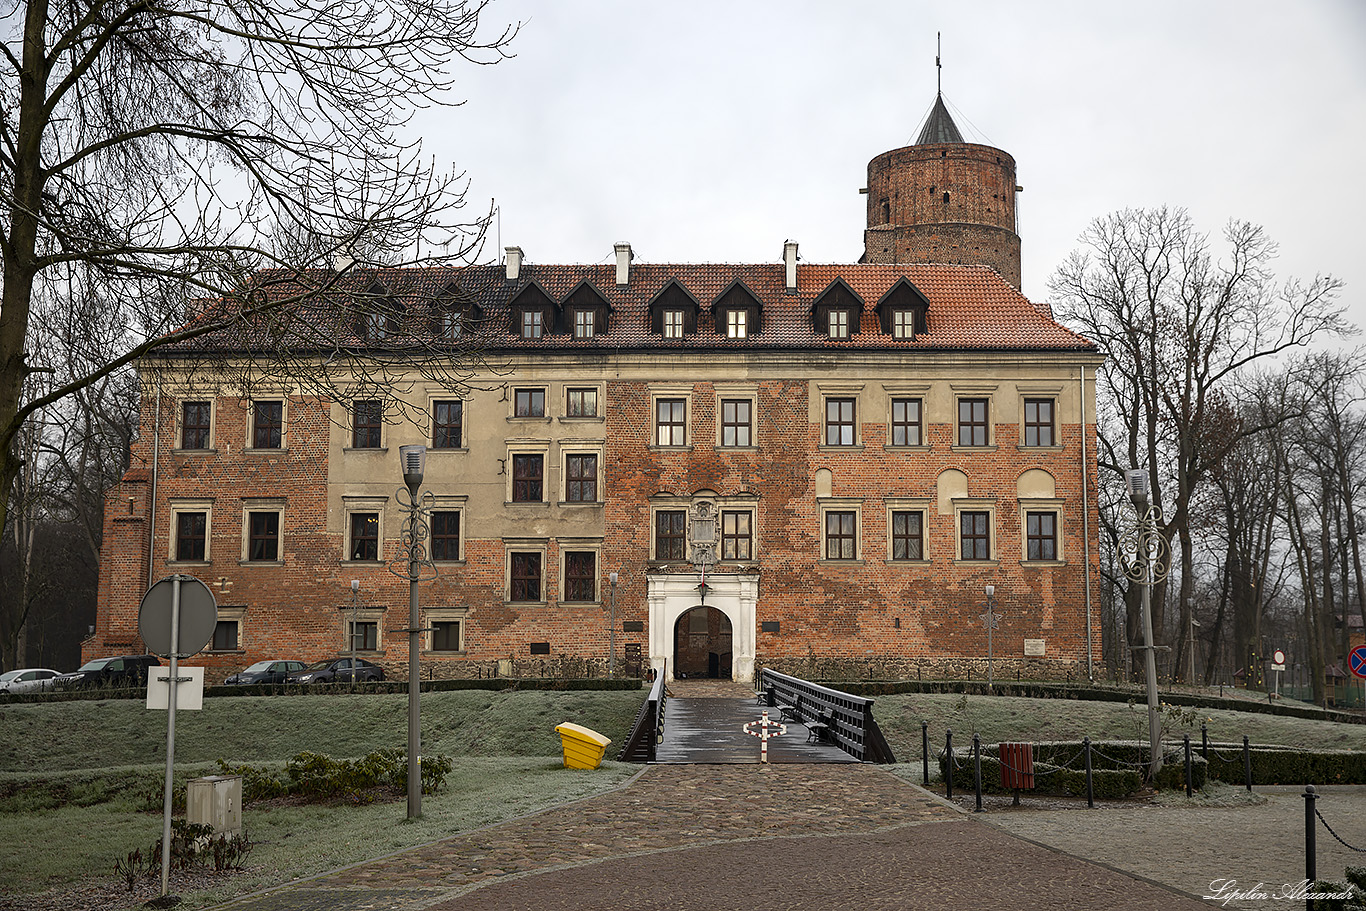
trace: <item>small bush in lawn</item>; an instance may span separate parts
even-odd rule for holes
[[[150,871],[150,864],[145,862],[140,849],[136,849],[127,854],[125,858],[115,860],[114,865],[115,874],[124,880],[130,893],[134,890],[136,881],[139,877]]]

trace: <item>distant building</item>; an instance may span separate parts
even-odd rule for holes
[[[985,586],[1005,618],[992,638],[998,674],[1080,675],[1099,654],[1100,626],[1086,604],[1097,563],[1093,379],[1098,349],[1019,293],[1019,239],[1014,230],[1014,161],[1003,151],[964,142],[939,101],[917,143],[876,157],[869,166],[867,250],[860,264],[803,264],[789,241],[779,262],[763,264],[641,264],[619,243],[613,265],[542,265],[510,246],[502,266],[304,274],[302,282],[338,281],[336,294],[312,305],[310,320],[332,320],[328,341],[361,368],[327,396],[269,369],[248,389],[218,384],[208,366],[259,346],[251,333],[282,331],[276,323],[218,335],[144,360],[142,428],[130,472],[107,500],[97,631],[83,646],[86,657],[138,649],[137,604],[149,581],[180,571],[208,581],[220,601],[218,635],[200,658],[215,679],[262,657],[315,659],[350,651],[406,675],[407,582],[389,570],[401,543],[399,444],[425,443],[434,581],[422,583],[424,676],[605,674],[612,653],[620,670],[750,679],[758,665],[821,678],[986,673]],[[460,384],[389,351],[395,339],[456,352],[477,345],[483,364]],[[266,271],[255,279],[263,294],[286,294],[288,275]]]

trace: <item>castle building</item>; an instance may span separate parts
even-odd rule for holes
[[[624,242],[609,265],[543,265],[510,246],[500,266],[258,273],[255,293],[284,299],[309,286],[331,288],[293,309],[148,356],[141,363],[143,413],[131,471],[108,497],[96,632],[83,644],[86,657],[138,650],[138,600],[151,582],[177,572],[208,582],[219,603],[218,631],[202,656],[212,681],[264,657],[313,659],[353,653],[406,675],[408,603],[398,446],[425,444],[429,580],[421,583],[422,673],[429,677],[632,673],[749,678],[763,665],[814,678],[985,673],[987,590],[1003,620],[992,636],[997,672],[1039,677],[1081,673],[1099,656],[1099,626],[1089,606],[1097,566],[1094,380],[1098,350],[1020,294],[1013,158],[998,150],[965,142],[939,99],[917,143],[871,161],[866,252],[859,264],[799,263],[796,242],[785,243],[780,261],[758,264],[640,264]],[[297,333],[300,364],[260,362],[264,334]]]

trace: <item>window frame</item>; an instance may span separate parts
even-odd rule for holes
[[[850,322],[850,311],[846,309],[834,308],[827,311],[827,334],[829,338],[839,340],[847,340],[851,335]]]
[[[652,524],[651,553],[653,561],[662,562],[682,562],[688,560],[688,510],[686,505],[657,506],[652,511]],[[660,530],[660,516],[675,514],[682,517],[681,528],[678,534],[673,534],[673,528],[661,539]],[[674,556],[661,554],[660,540],[679,541],[679,556]],[[671,518],[670,525],[674,524]]]
[[[204,650],[209,652],[234,653],[243,651],[241,641],[241,620],[229,618],[219,618],[216,622],[212,638]],[[232,645],[221,645],[219,641],[219,631],[228,629],[232,629]]]
[[[214,637],[205,648],[205,652],[215,652],[225,654],[243,654],[246,650],[244,642],[246,607],[241,605],[220,605],[217,609],[217,621],[214,633]],[[215,647],[215,641],[218,631],[217,624],[231,624],[235,626],[236,645],[232,648],[220,649]]]
[[[520,386],[513,389],[511,418],[519,420],[541,420],[548,417],[547,405],[548,401],[547,390],[545,386]],[[524,395],[527,411],[523,412],[523,399]],[[539,399],[539,411],[534,410]]]
[[[994,507],[981,503],[954,504],[956,562],[978,564],[999,562],[996,534],[996,519]],[[987,556],[978,556],[975,545],[972,556],[965,555],[964,547],[965,539],[963,524],[965,516],[985,516],[985,535],[977,534],[975,527],[971,538],[974,542],[985,539]]]
[[[429,412],[431,424],[430,440],[432,449],[439,451],[461,450],[466,448],[463,429],[464,411],[464,400],[460,398],[431,399]],[[456,441],[451,446],[450,435],[453,427]],[[440,414],[443,408],[446,410],[445,421],[441,420]],[[452,408],[455,413],[455,421],[450,421]]]
[[[545,548],[535,549],[518,548],[509,550],[507,560],[508,584],[506,589],[508,602],[515,604],[543,604],[548,603],[546,599],[545,570]],[[536,598],[516,597],[519,580],[523,585],[534,577],[536,587]],[[519,558],[530,558],[535,557],[535,576],[524,573],[519,576],[516,571]]]
[[[924,563],[929,561],[927,545],[927,509],[923,507],[910,507],[902,505],[888,505],[888,561],[894,563]],[[917,518],[917,534],[899,534],[896,527],[897,516],[912,516]],[[897,556],[897,543],[903,539],[908,542],[908,554],[910,542],[919,540],[919,556]]]
[[[261,499],[244,499],[242,506],[243,519],[242,528],[242,549],[240,560],[243,565],[261,566],[282,565],[284,561],[284,539],[283,541],[285,501],[279,498]],[[257,540],[253,526],[253,516],[275,515],[275,556],[270,558],[253,559],[253,543]]]
[[[214,451],[214,399],[197,398],[181,400],[178,417],[180,422],[178,441],[180,452],[199,452]],[[189,418],[189,408],[203,406],[205,423],[199,423],[197,414],[195,423],[191,424]],[[188,434],[192,430],[202,434],[203,445],[189,445]],[[198,438],[194,442],[201,442]]]
[[[845,449],[859,446],[858,395],[830,394],[822,396],[822,447]],[[848,419],[841,413],[837,421],[831,422],[831,407],[836,405],[842,408],[846,403],[849,407]],[[838,429],[838,441],[831,442],[831,429]],[[846,429],[848,440],[844,440]]]
[[[689,399],[685,396],[660,395],[652,398],[654,439],[654,446],[661,448],[679,449],[688,446],[688,425]],[[669,422],[661,420],[660,408],[667,404],[671,407],[678,406],[679,412],[676,421],[671,413]],[[669,428],[669,442],[662,441],[662,430]]]
[[[720,505],[717,511],[717,563],[751,563],[756,561],[757,518],[756,511],[753,507],[741,507],[730,505]],[[747,531],[742,535],[738,529],[733,533],[728,533],[726,527],[728,517],[747,516]],[[726,556],[727,540],[738,542],[745,542],[746,552],[743,556],[737,552],[735,556]]]
[[[279,398],[270,398],[266,399],[251,399],[249,415],[249,448],[253,450],[281,450],[287,448],[285,433],[286,401]],[[259,406],[277,406],[278,414],[274,423],[262,424]],[[272,446],[268,439],[266,445],[262,445],[261,437],[263,426],[266,431],[275,433],[275,441]]]
[[[850,563],[859,561],[859,515],[856,509],[840,507],[832,507],[821,510],[822,534],[822,562],[841,562]],[[839,554],[831,555],[832,545],[838,545]],[[832,531],[832,522],[839,526]]]
[[[720,448],[733,449],[751,449],[756,448],[754,415],[756,410],[754,394],[737,393],[728,390],[718,392],[717,405],[718,440],[716,445]],[[736,420],[728,421],[726,413],[728,406],[741,406],[743,404],[745,414],[742,422],[738,416],[738,407]],[[727,431],[733,429],[735,432],[733,440],[727,442]],[[742,430],[744,439],[741,441]]]
[[[565,385],[565,405],[562,419],[587,420],[602,420],[602,388],[597,385]],[[584,413],[583,410],[587,394],[591,394],[593,407],[592,413]],[[578,398],[578,405],[574,404],[576,394]]]
[[[562,543],[560,563],[561,561],[561,601],[571,603],[596,603],[600,602],[599,591],[599,550]],[[591,557],[592,564],[590,577],[578,574],[571,577],[570,570],[571,557]],[[571,592],[571,582],[583,583],[584,579],[588,579],[590,598],[574,597],[585,593],[581,590]]]
[[[913,339],[917,336],[916,327],[916,309],[908,307],[893,308],[891,318],[892,337],[898,339]]]
[[[596,338],[596,310],[589,308],[573,310],[573,338]]]
[[[546,315],[544,309],[534,308],[521,309],[519,324],[519,337],[523,339],[539,339],[544,337],[546,333]]]
[[[380,623],[378,619],[373,619],[362,616],[345,618],[346,631],[347,657],[353,657],[359,653],[372,654],[380,654],[382,641]],[[361,638],[357,646],[358,633]],[[370,644],[373,635],[373,645]]]
[[[384,411],[382,399],[354,399],[350,406],[351,432],[351,450],[384,450]],[[373,438],[373,445],[369,444]]]
[[[750,337],[748,316],[749,309],[741,307],[731,307],[726,310],[726,338],[743,340]]]
[[[1057,401],[1056,396],[1030,395],[1021,396],[1021,445],[1030,448],[1058,448],[1057,415]],[[1037,408],[1045,403],[1048,408],[1047,422],[1039,420],[1036,412],[1032,422],[1030,412],[1031,406]],[[1046,429],[1048,440],[1044,441],[1041,436]],[[1033,430],[1035,438],[1031,443],[1030,436]]]
[[[955,447],[966,449],[982,449],[991,447],[993,443],[992,434],[992,398],[988,395],[962,395],[955,398]],[[973,409],[980,404],[982,409],[981,420],[977,420],[971,409],[968,416],[973,419],[966,422],[962,419],[964,406]],[[965,428],[969,434],[969,441],[964,443],[964,434]],[[981,432],[981,443],[976,441],[979,428]]]
[[[562,502],[566,504],[585,505],[594,505],[601,504],[600,492],[601,484],[602,454],[597,451],[576,451],[564,451],[563,488]],[[573,460],[592,459],[592,472],[590,477],[575,473],[570,467]],[[591,496],[587,497],[582,496],[584,489],[582,485],[591,485]],[[577,491],[581,496],[572,495]],[[575,485],[580,485],[576,490]]]
[[[684,310],[675,308],[673,309],[663,309],[661,316],[661,338],[684,338],[686,331],[686,315]]]
[[[465,654],[467,650],[467,638],[469,609],[462,606],[448,606],[444,607],[424,608],[424,620],[423,653],[436,657]],[[458,629],[455,649],[437,649],[436,644],[436,625],[450,623],[458,624]]]
[[[167,564],[194,565],[207,565],[212,563],[213,555],[212,537],[213,533],[213,514],[214,500],[210,498],[172,499],[170,505],[170,522],[168,535]],[[203,513],[203,557],[180,559],[180,515]]]
[[[545,504],[545,469],[547,455],[545,451],[528,452],[518,451],[510,454],[511,465],[510,478],[511,485],[509,502],[519,504]],[[534,475],[526,471],[532,466],[534,460],[539,469]]]
[[[429,523],[430,532],[428,554],[432,562],[451,563],[459,563],[464,561],[464,532],[463,509],[436,504],[431,511],[431,519]],[[435,518],[439,515],[444,516],[454,516],[456,524],[455,534],[444,533],[438,536],[437,522]],[[455,544],[455,556],[446,555],[437,556],[436,544],[438,537],[443,541],[449,541],[453,536]],[[442,532],[449,532],[447,528]]]
[[[924,419],[924,397],[895,394],[890,397],[888,409],[889,422],[888,429],[888,447],[901,449],[920,449],[927,448]],[[914,404],[915,420],[898,420],[897,406],[906,406]],[[897,442],[898,431],[906,431],[907,439],[901,442]],[[910,441],[910,433],[913,429],[916,441]]]
[[[382,519],[383,511],[378,509],[357,508],[346,512],[346,529],[347,555],[346,562],[359,563],[376,563],[381,562],[383,554]],[[357,522],[367,516],[374,516],[374,535],[357,536]],[[372,542],[374,546],[374,557],[356,557],[359,542]]]

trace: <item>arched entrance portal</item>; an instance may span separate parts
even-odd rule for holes
[[[708,606],[698,606],[683,613],[676,622],[674,633],[674,677],[679,678],[719,678],[730,679],[732,675],[732,627],[730,619],[721,611]]]

